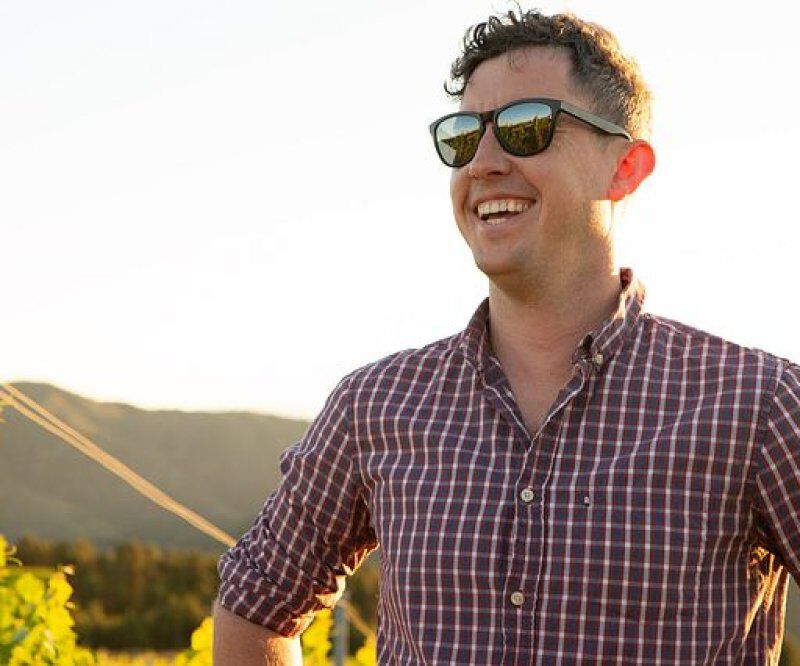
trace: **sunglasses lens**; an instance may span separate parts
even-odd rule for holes
[[[462,166],[471,160],[477,150],[481,137],[481,130],[480,121],[475,117],[463,115],[455,115],[441,120],[435,129],[435,139],[437,150],[442,159],[448,166],[455,167]]]
[[[550,144],[554,124],[553,111],[548,105],[537,102],[521,102],[505,109],[498,114],[496,121],[496,130],[498,137],[506,150],[517,156],[530,156],[542,151]]]

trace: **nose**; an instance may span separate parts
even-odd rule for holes
[[[493,175],[503,175],[509,173],[511,166],[510,157],[499,144],[494,133],[492,123],[488,122],[480,141],[475,155],[467,166],[469,176],[476,179],[489,177]]]

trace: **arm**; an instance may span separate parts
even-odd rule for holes
[[[288,638],[246,620],[234,614],[215,603],[214,610],[213,651],[213,663],[217,666],[302,666],[300,637]]]
[[[223,631],[220,644],[215,645],[215,655],[232,650],[228,663],[252,663],[238,660],[233,651],[240,646],[240,630],[250,643],[257,663],[264,664],[264,656],[257,650],[294,644],[295,653],[300,653],[298,637],[310,624],[320,610],[333,608],[345,589],[346,580],[378,544],[373,530],[357,463],[357,454],[350,428],[352,409],[348,377],[334,390],[322,411],[299,441],[283,452],[280,462],[283,479],[277,490],[269,496],[249,530],[220,559],[218,568],[221,580],[217,604],[237,617],[226,620],[221,610],[215,614]],[[228,625],[241,618],[245,623],[233,633]],[[273,664],[303,663],[301,661],[266,661]]]
[[[754,505],[762,542],[769,551],[779,556],[780,562],[796,580],[800,583],[800,366],[789,362],[780,369],[774,393],[764,412],[762,441],[757,450]]]

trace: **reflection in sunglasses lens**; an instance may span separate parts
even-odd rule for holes
[[[553,126],[553,114],[551,108],[544,104],[536,102],[524,102],[512,106],[502,111],[497,118],[497,131],[506,148],[513,154],[521,156],[529,156],[541,151],[549,144]]]
[[[436,128],[436,140],[439,151],[443,159],[448,165],[456,167],[462,166],[471,160],[477,150],[481,137],[481,130],[480,123],[477,118],[469,116],[453,116],[442,121]]]

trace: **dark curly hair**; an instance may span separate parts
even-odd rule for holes
[[[478,66],[486,60],[531,46],[567,47],[571,56],[573,81],[594,103],[593,111],[624,127],[636,138],[649,137],[651,118],[651,93],[635,60],[623,53],[615,36],[600,25],[584,21],[570,13],[547,16],[536,10],[523,11],[518,7],[518,12],[510,11],[504,15],[494,16],[469,28],[463,38],[462,54],[453,63],[450,74],[454,87],[444,86],[448,95],[461,99],[470,77]]]

